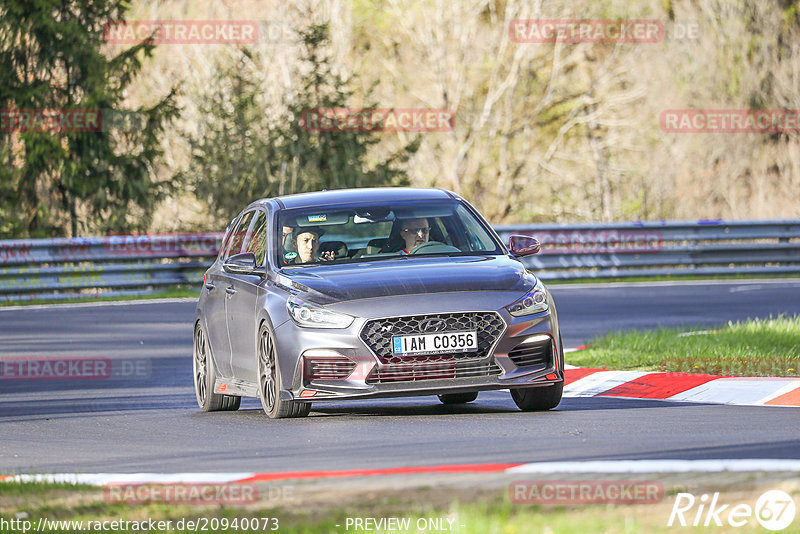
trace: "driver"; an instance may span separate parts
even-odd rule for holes
[[[400,235],[403,240],[405,245],[401,252],[407,255],[414,248],[429,241],[430,227],[428,220],[424,218],[417,218],[403,221],[400,227]]]

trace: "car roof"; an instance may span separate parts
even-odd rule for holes
[[[257,203],[267,203],[274,200],[281,208],[309,208],[344,204],[417,200],[454,199],[455,195],[443,189],[395,187],[378,188],[342,189],[294,194],[257,201]]]

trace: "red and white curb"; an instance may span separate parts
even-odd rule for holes
[[[529,474],[584,473],[653,473],[780,472],[800,472],[800,460],[782,459],[722,459],[688,460],[657,459],[653,460],[617,460],[517,463],[448,465],[393,468],[325,471],[203,473],[147,473],[127,474],[115,473],[79,474],[31,474],[0,476],[0,482],[35,482],[81,484],[94,486],[160,484],[225,484],[267,482],[283,480],[321,479],[353,477],[366,477],[395,475],[496,473],[512,475]]]
[[[615,397],[738,405],[762,405],[800,407],[800,378],[742,377],[735,377],[690,373],[623,371],[613,371],[601,369],[582,368],[566,365],[565,378],[564,397]]]
[[[182,473],[170,474],[148,473],[125,474],[115,473],[81,474],[28,474],[0,476],[0,481],[21,482],[37,482],[83,484],[97,486],[131,484],[171,484],[214,483],[218,484],[268,482],[283,480],[365,477],[399,475],[493,473],[501,473],[525,464],[517,463],[491,463],[489,464],[462,464],[366,469],[299,471],[267,472],[205,473]]]

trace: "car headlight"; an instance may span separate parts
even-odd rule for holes
[[[521,298],[505,307],[512,316],[523,316],[543,312],[548,310],[548,301],[544,286],[538,278],[534,288]]]
[[[350,326],[354,320],[354,317],[347,315],[331,311],[304,301],[292,295],[287,302],[287,307],[291,317],[299,326],[317,328],[346,328]]]

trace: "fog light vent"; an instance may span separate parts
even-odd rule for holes
[[[307,380],[344,380],[353,372],[356,367],[356,363],[344,356],[332,357],[325,357],[304,357],[304,378]]]
[[[552,345],[550,336],[539,336],[536,338],[527,340],[508,353],[509,358],[519,367],[541,366],[545,368],[551,365],[552,359]]]

